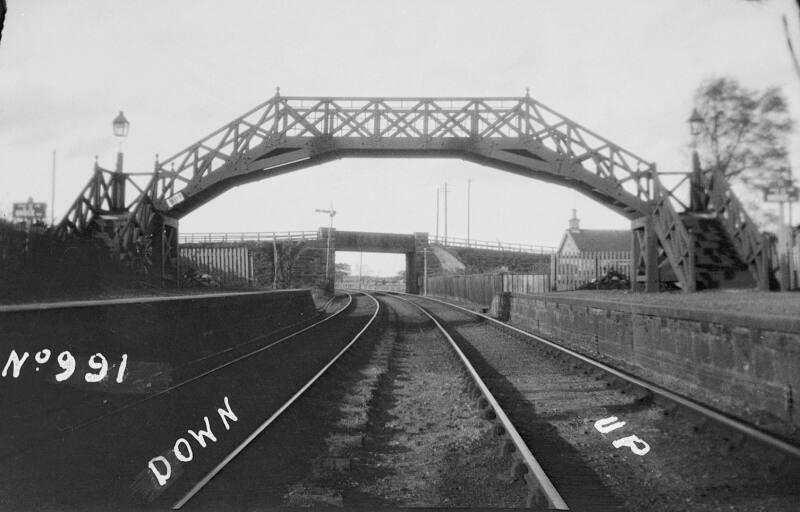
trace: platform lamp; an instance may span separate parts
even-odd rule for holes
[[[702,173],[697,146],[697,140],[704,126],[705,120],[695,107],[688,120],[691,138],[692,156],[692,171],[690,177],[690,210],[694,212],[700,212],[705,211],[706,207],[702,181]]]
[[[113,210],[120,211],[125,209],[125,178],[123,172],[123,164],[122,141],[128,135],[130,123],[125,117],[121,110],[112,122],[113,133],[118,139],[118,150],[115,171],[113,178],[111,201]]]

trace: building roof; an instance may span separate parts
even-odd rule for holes
[[[624,251],[630,251],[632,244],[632,232],[629,230],[605,230],[581,229],[579,230],[567,230],[565,236],[571,237],[580,252]]]

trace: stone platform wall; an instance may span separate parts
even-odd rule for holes
[[[622,304],[600,299],[561,297],[557,294],[527,295],[512,294],[510,302],[510,322],[529,331],[541,333],[583,353],[598,355],[620,363],[623,368],[673,390],[736,416],[744,416],[770,430],[785,434],[793,433],[800,424],[800,416],[795,409],[800,382],[800,318],[767,315],[761,316],[662,306]]]

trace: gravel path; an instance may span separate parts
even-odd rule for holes
[[[566,360],[562,361],[533,343],[512,337],[464,313],[427,301],[419,301],[451,326],[451,332],[487,379],[487,384],[497,392],[497,397],[568,504],[578,510],[612,509],[621,506],[630,510],[797,510],[800,506],[800,489],[792,476],[792,467],[775,453],[759,446],[743,444],[697,422],[697,418],[687,417],[649,402],[644,395],[608,385],[607,380]],[[613,443],[634,435],[644,442],[632,442],[641,455],[624,445],[617,448]],[[624,422],[621,427],[601,433],[594,423],[604,419],[610,424]]]

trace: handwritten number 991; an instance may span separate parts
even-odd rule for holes
[[[103,354],[98,352],[91,356],[88,361],[88,365],[91,370],[84,375],[85,382],[96,383],[107,379],[109,370],[109,362]],[[70,378],[75,372],[77,367],[76,358],[68,351],[62,351],[56,358],[56,363],[62,370],[54,376],[57,382],[62,382]],[[17,379],[24,364],[31,354],[25,351],[20,355],[13,349],[0,375],[5,378],[10,373],[12,378]],[[33,359],[38,366],[50,361],[51,353],[50,349],[42,349],[34,355]],[[127,367],[127,354],[123,354],[119,363],[115,380],[118,383],[122,383]],[[37,365],[36,371],[40,371]]]

